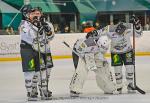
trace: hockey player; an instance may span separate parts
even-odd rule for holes
[[[127,87],[128,93],[135,93],[135,91],[131,89],[131,85],[133,88],[134,78],[134,61],[133,49],[131,43],[130,38],[133,34],[133,23],[135,27],[135,35],[136,37],[140,37],[142,34],[142,29],[139,18],[133,17],[132,19],[132,23],[126,23],[120,22],[116,25],[114,26],[110,26],[110,25],[100,30],[98,30],[94,32],[89,33],[87,36],[87,38],[96,36],[98,38],[102,35],[107,35],[111,40],[111,64],[114,68],[115,76],[117,85],[118,84],[122,84],[123,80],[122,66],[124,65],[126,70],[126,79],[129,85]],[[119,93],[122,93],[122,88],[118,88]]]
[[[116,32],[108,32],[108,34],[107,34],[111,40],[111,62],[113,67],[114,67],[116,82],[117,84],[121,84],[122,82],[123,76],[122,71],[122,67],[124,64],[126,71],[126,79],[129,84],[127,88],[128,92],[128,93],[132,93],[136,92],[129,87],[132,86],[133,88],[134,78],[134,61],[133,49],[131,43],[130,38],[133,34],[133,30],[132,26],[133,24],[130,25],[131,28],[129,28],[123,23],[119,23],[116,28],[115,31]],[[140,37],[142,34],[142,28],[140,23],[138,19],[136,19],[135,21],[134,19],[135,31],[135,35],[136,37]],[[122,88],[121,88],[117,90],[120,91],[118,92],[122,93]]]
[[[117,88],[115,84],[113,83],[112,78],[111,72],[109,68],[109,65],[107,61],[104,56],[109,47],[109,42],[107,36],[101,36],[99,39],[95,40],[94,38],[82,39],[76,40],[78,41],[74,44],[73,55],[73,60],[75,68],[75,71],[70,84],[70,95],[73,96],[79,96],[80,93],[82,93],[82,89],[87,76],[89,71],[94,71],[96,76],[96,80],[98,87],[99,87],[106,93],[112,94],[116,89]]]
[[[51,69],[53,67],[53,63],[50,49],[49,42],[50,41],[54,38],[54,29],[53,25],[49,22],[46,21],[44,16],[42,14],[41,8],[40,10],[38,7],[34,8],[36,11],[35,10],[36,14],[34,18],[34,23],[37,23],[34,25],[41,26],[40,29],[42,30],[39,32],[40,38],[39,36],[40,48],[39,48],[38,47],[38,42],[36,37],[33,42],[33,47],[36,51],[40,51],[37,49],[41,49],[40,50],[41,54],[39,55],[41,56],[40,65],[41,70],[46,69],[47,69],[46,72],[46,79],[47,83],[46,86],[48,86],[48,85]],[[35,78],[36,76],[33,79],[33,88],[34,86],[36,91],[38,90],[36,89],[37,87],[37,79]],[[39,83],[40,95],[42,96],[43,94],[40,88],[41,87]],[[52,95],[52,92],[50,91],[48,91],[50,96],[51,93]],[[43,84],[42,86],[44,86]]]
[[[52,94],[53,93],[46,89],[47,82],[46,84],[47,77],[47,73],[49,76],[49,72],[48,74],[45,69],[41,70],[40,63],[41,60],[40,59],[45,52],[42,55],[41,52],[42,48],[41,45],[41,38],[45,38],[43,36],[47,35],[47,42],[53,38],[54,36],[52,24],[47,22],[44,22],[38,19],[42,17],[42,12],[40,8],[39,7],[33,8],[29,5],[26,6],[24,6],[23,10],[22,10],[25,17],[25,20],[22,20],[20,25],[19,30],[21,37],[21,42],[20,46],[21,50],[20,50],[22,61],[22,66],[24,74],[25,82],[25,86],[27,90],[28,101],[29,100],[37,100],[38,93],[37,92],[37,82],[39,82],[39,88],[41,92],[41,97],[43,98],[50,97]],[[36,49],[36,43],[37,43],[40,42],[40,48],[38,49]],[[36,40],[40,39],[39,41]],[[50,61],[51,63],[53,62],[51,61]],[[49,51],[48,53],[50,53]]]

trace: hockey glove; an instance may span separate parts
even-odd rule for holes
[[[41,25],[40,18],[36,16],[34,17],[33,18],[33,22],[32,20],[33,26],[34,24],[37,28],[41,28]]]
[[[134,25],[136,30],[139,30],[141,28],[141,24],[139,18],[138,18],[134,16],[132,16],[131,21],[132,24],[133,22],[133,26]]]
[[[42,23],[44,31],[46,32],[48,36],[51,36],[52,32],[50,26],[45,22]]]
[[[47,25],[43,25],[43,27],[46,33],[47,32],[51,32],[51,29],[48,24]]]

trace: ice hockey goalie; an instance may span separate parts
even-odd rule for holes
[[[78,96],[82,93],[82,89],[87,76],[89,71],[93,71],[95,72],[96,82],[99,88],[103,90],[105,94],[106,93],[113,94],[116,90],[117,89],[116,85],[113,81],[111,73],[108,62],[104,56],[104,55],[107,51],[109,47],[109,41],[107,37],[108,36],[102,36],[98,38],[100,39],[90,38],[85,38],[77,40],[75,44],[74,43],[73,54],[73,59],[74,63],[75,71],[72,78],[70,85],[70,95],[73,96]]]

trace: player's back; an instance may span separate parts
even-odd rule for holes
[[[91,38],[86,39],[84,38],[80,38],[82,39],[78,39],[74,45],[74,47],[78,53],[85,53],[94,52],[92,53],[98,52],[98,47],[96,43],[95,39]]]

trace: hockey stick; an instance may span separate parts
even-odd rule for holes
[[[66,46],[76,54],[77,56],[82,57],[84,56],[82,56],[72,48],[70,46],[67,42],[63,41],[62,43],[66,45],[64,46]]]
[[[44,38],[44,54],[42,54],[41,55],[40,43],[39,38],[40,40],[39,33],[40,30],[38,30],[37,39],[38,37],[37,41],[38,39],[38,54],[39,58],[40,72],[40,77],[41,85],[40,83],[41,87],[41,93],[43,97],[44,95],[44,94],[42,90],[43,84],[42,80],[43,82],[42,77],[42,73],[43,75],[42,71],[43,73],[41,66],[41,62],[40,62],[42,57],[42,59],[44,59],[44,65],[45,63],[44,68],[46,72],[46,87],[47,93],[46,98],[42,98],[47,100],[48,98],[48,77],[47,64],[47,54],[46,49],[47,51],[46,42],[47,44],[46,35],[43,30]],[[44,55],[44,57],[42,56]]]
[[[47,41],[47,37],[45,33],[44,32],[43,30],[44,35],[45,34],[44,40],[45,39],[44,43],[45,45],[44,44],[45,48],[45,55],[44,53],[45,57],[45,63],[46,75],[46,81],[47,85],[46,83],[47,96],[47,100],[48,98],[48,80],[49,82],[48,78],[49,80],[48,76],[48,72],[47,68],[48,70],[47,65],[47,45],[46,47]]]
[[[39,59],[38,57],[39,61],[40,71],[40,79],[41,83],[40,86],[41,84],[41,89],[42,89],[42,85],[43,87],[42,82],[42,73],[40,61],[41,59],[41,54],[40,45],[39,36],[39,32],[40,30],[38,28],[37,37],[38,49],[38,55]],[[40,91],[42,92],[42,90]]]
[[[139,93],[144,94],[145,94],[145,91],[144,91],[137,86],[136,81],[136,77],[135,64],[135,24],[133,22],[133,58],[134,72],[134,87],[130,86],[132,85],[127,85],[130,87],[134,90],[137,90]]]

